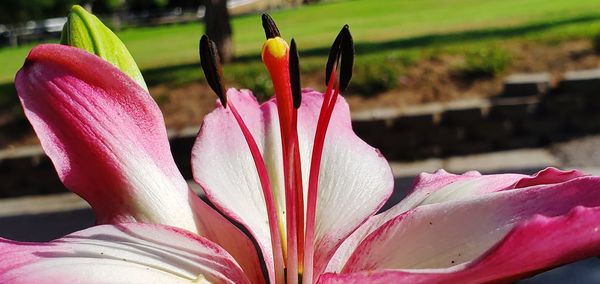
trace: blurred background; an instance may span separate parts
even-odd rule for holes
[[[264,36],[259,13],[269,12],[277,23],[284,39],[295,38],[299,49],[303,86],[324,91],[324,67],[331,44],[341,26],[348,23],[355,40],[356,60],[352,82],[344,95],[352,109],[354,130],[367,142],[380,149],[391,162],[397,181],[393,204],[403,196],[417,173],[443,168],[455,173],[475,169],[486,173],[511,172],[532,173],[547,166],[582,169],[600,175],[600,61],[600,0],[432,0],[410,1],[378,0],[90,0],[1,0],[0,5],[0,203],[0,235],[21,240],[48,240],[93,224],[93,217],[88,207],[63,187],[22,112],[14,87],[13,78],[31,48],[39,43],[58,42],[70,7],[78,4],[93,12],[121,38],[137,62],[153,96],[163,112],[175,158],[185,177],[190,179],[189,159],[190,149],[204,115],[212,110],[216,99],[209,88],[200,69],[197,40],[206,32],[218,43],[223,62],[227,86],[251,89],[260,100],[268,99],[273,92],[268,73],[259,58]],[[570,266],[562,267],[528,280],[533,283],[558,282],[600,283],[600,261],[592,259]]]

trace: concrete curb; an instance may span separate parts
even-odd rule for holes
[[[390,166],[396,179],[396,190],[403,191],[407,190],[415,176],[423,172],[433,172],[439,169],[445,169],[446,171],[459,174],[471,170],[477,170],[483,173],[494,173],[512,171],[519,171],[544,168],[550,166],[561,166],[559,161],[547,149],[523,149],[474,155],[450,157],[445,159],[435,158],[412,162],[390,162]],[[0,217],[30,215],[86,209],[91,208],[85,201],[73,193],[66,192],[46,195],[36,195],[21,197],[0,199]],[[194,181],[187,181],[191,188],[197,193],[203,195],[202,190]],[[584,170],[600,174],[600,168],[589,168]]]

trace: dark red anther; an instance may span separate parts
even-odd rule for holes
[[[344,25],[338,34],[331,48],[328,60],[326,66],[326,76],[325,81],[328,86],[332,71],[335,67],[339,76],[340,91],[344,91],[348,86],[352,76],[352,71],[354,60],[354,49],[353,40],[348,25]]]
[[[300,76],[299,57],[295,41],[292,37],[290,49],[289,64],[290,82],[292,94],[294,108],[299,108],[301,103],[301,89]]]
[[[218,53],[216,45],[207,35],[203,35],[200,41],[199,50],[201,65],[207,81],[209,85],[219,98],[223,107],[227,107],[227,100],[225,87],[223,81],[223,77],[222,70]]]

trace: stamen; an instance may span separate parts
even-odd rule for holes
[[[299,57],[295,41],[292,37],[291,43],[289,61],[290,85],[294,108],[292,116],[292,128],[291,132],[293,136],[290,140],[295,141],[296,148],[294,151],[294,182],[296,185],[294,190],[296,195],[296,216],[297,232],[298,270],[299,275],[303,273],[304,243],[304,198],[303,193],[301,168],[297,129],[297,110],[301,104],[301,85],[300,80]]]
[[[299,57],[295,41],[292,37],[291,41],[289,63],[289,67],[291,88],[294,108],[299,108],[301,103],[301,89],[300,76]]]
[[[229,108],[234,116],[246,141],[254,161],[259,177],[266,205],[274,260],[276,283],[283,283],[284,279],[283,270],[283,259],[281,241],[279,228],[277,222],[277,213],[266,166],[262,157],[259,149],[252,135],[235,107],[230,101]]]
[[[276,283],[284,283],[284,266],[282,253],[281,236],[277,222],[277,214],[276,205],[272,191],[266,166],[256,142],[248,128],[232,102],[227,105],[227,99],[224,85],[222,79],[221,67],[219,57],[214,43],[205,35],[201,39],[200,46],[201,65],[209,84],[219,98],[224,108],[229,107],[246,141],[255,164],[263,192],[263,196],[265,200],[272,246],[273,250],[274,266]]]
[[[318,182],[321,162],[325,139],[328,127],[340,90],[344,90],[348,85],[352,75],[353,57],[354,51],[352,38],[347,24],[345,25],[336,38],[332,46],[327,64],[326,75],[327,89],[325,93],[317,124],[313,146],[310,171],[309,175],[307,207],[305,249],[303,283],[312,283],[314,279],[313,274],[315,274],[314,269],[315,231],[315,223],[318,188]],[[340,78],[336,81],[336,74],[338,69],[340,69]]]
[[[216,45],[206,34],[201,37],[199,50],[201,65],[203,70],[207,81],[209,85],[219,98],[223,107],[227,107],[227,103],[226,92],[224,86],[223,80],[222,69],[220,64],[220,60],[217,49]]]
[[[279,30],[274,21],[270,15],[266,13],[262,14],[262,23],[265,34],[267,39],[278,37],[280,37],[280,33]]]
[[[326,68],[326,84],[329,83],[331,73],[335,64],[339,69],[339,74],[340,90],[343,91],[347,88],[352,76],[352,71],[354,59],[354,49],[353,40],[348,25],[345,24],[337,36],[331,48]]]

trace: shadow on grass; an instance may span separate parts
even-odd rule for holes
[[[459,43],[467,43],[485,40],[496,40],[529,35],[541,32],[562,26],[577,24],[583,24],[600,20],[600,14],[596,13],[557,20],[533,23],[517,26],[501,28],[492,28],[440,34],[432,34],[379,42],[355,42],[356,54],[365,55],[390,50],[407,49],[421,47],[441,46]],[[199,63],[193,63],[174,65],[148,69],[142,71],[147,83],[150,87],[166,83],[184,83],[203,78]],[[4,112],[19,103],[15,95],[13,83],[0,84],[0,106]],[[301,57],[322,56],[327,56],[329,52],[328,46],[301,50]],[[234,63],[258,62],[261,56],[257,53],[236,57]]]
[[[0,83],[0,109],[1,107],[4,111],[5,110],[7,106],[11,106],[18,103],[18,98],[16,94],[16,90],[13,82],[8,82],[4,83]]]
[[[14,84],[11,82],[9,83],[4,83],[0,84],[0,109],[2,110],[0,113],[0,148],[4,148],[16,140],[20,140],[31,133],[31,127],[29,123],[26,119],[22,110],[16,91]]]
[[[200,71],[200,62],[191,63],[167,66],[142,70],[143,75],[146,82],[149,87],[159,85],[164,83],[168,83],[182,81],[187,81],[184,79],[194,80],[200,78],[192,75],[198,73],[198,75],[204,77]]]
[[[541,32],[562,26],[574,24],[582,24],[600,20],[600,14],[591,14],[572,18],[536,23],[532,23],[524,25],[501,28],[493,28],[441,34],[431,34],[380,42],[355,42],[356,53],[361,55],[396,49],[406,49],[420,47],[425,47],[454,44],[459,43],[467,43],[486,40],[492,40],[507,39],[519,36],[525,36]],[[329,52],[329,48],[315,48],[306,50],[300,55],[309,56],[326,56]]]
[[[595,13],[564,19],[526,24],[524,25],[499,28],[490,28],[460,32],[432,34],[379,42],[355,42],[356,53],[360,56],[389,50],[410,49],[410,48],[440,46],[462,43],[470,43],[485,40],[495,40],[508,39],[514,37],[530,35],[563,26],[575,24],[584,24],[600,20],[600,14]],[[153,86],[165,83],[176,82],[182,83],[197,79],[202,77],[200,70],[199,62],[186,64],[175,65],[143,70],[143,73],[149,86]],[[319,48],[305,49],[300,52],[301,57],[310,57],[327,56],[329,53],[329,47],[317,47]],[[234,63],[243,63],[258,62],[260,59],[260,54],[256,53],[236,57]]]

